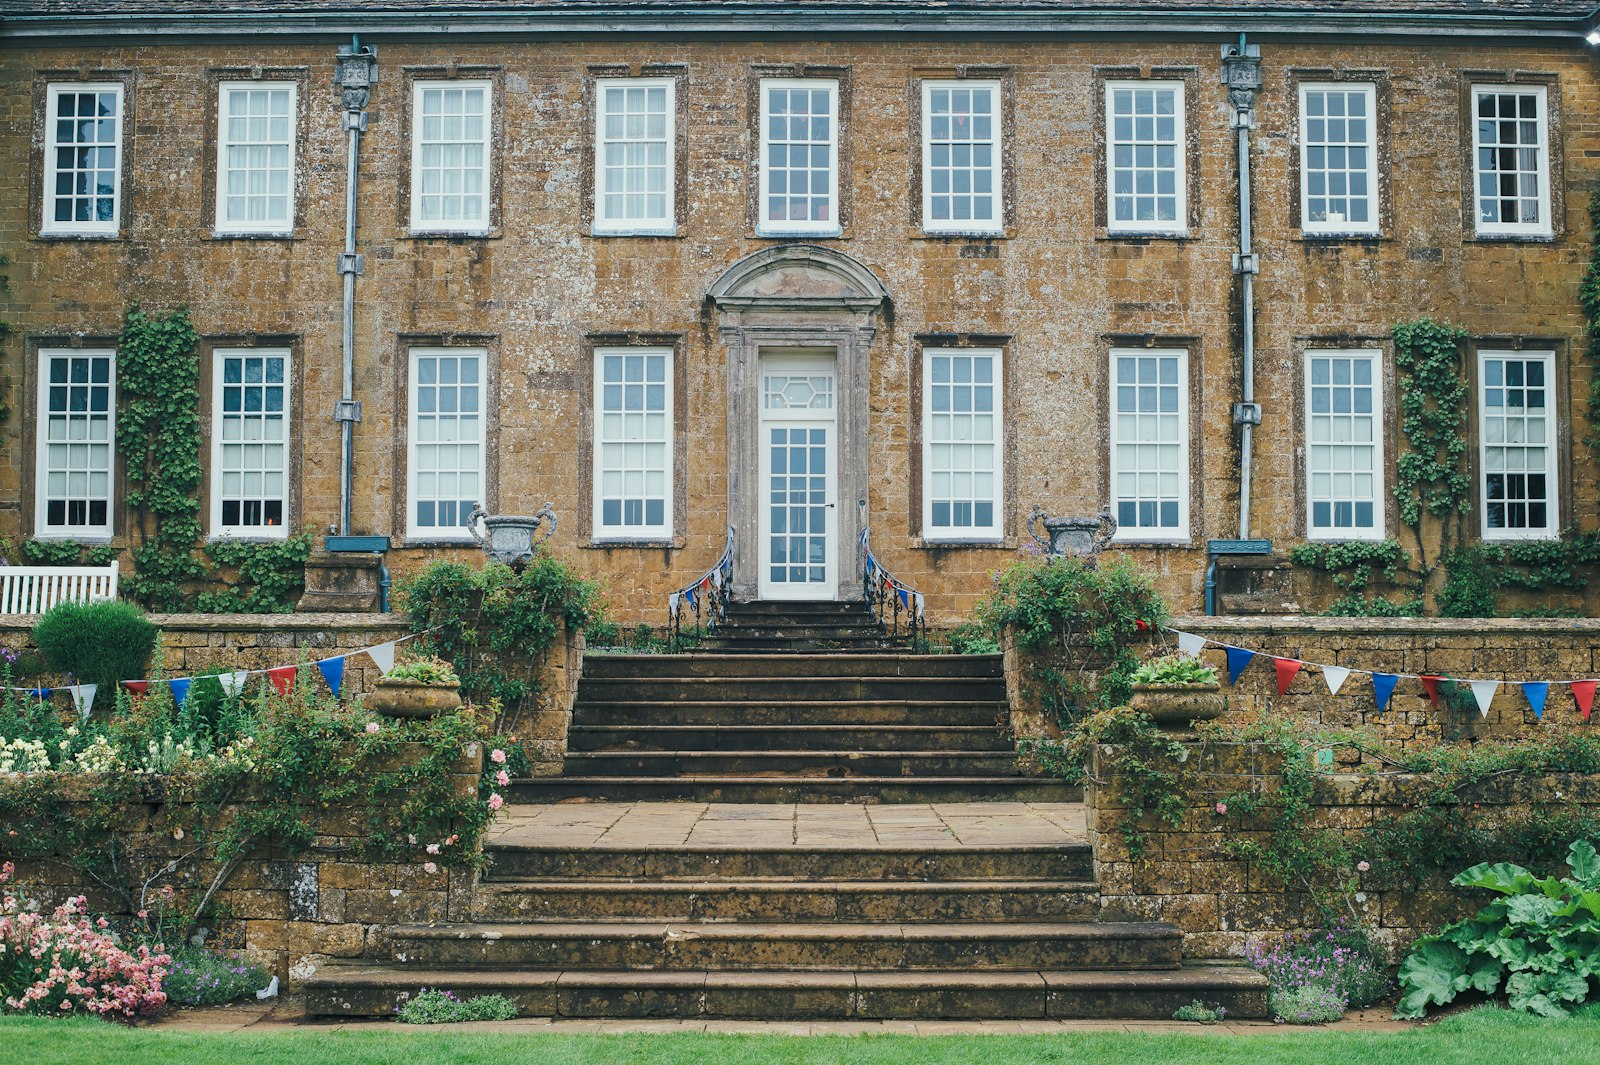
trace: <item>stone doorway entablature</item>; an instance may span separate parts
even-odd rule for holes
[[[887,289],[870,269],[844,253],[813,244],[784,244],[765,248],[733,263],[707,291],[727,353],[728,514],[735,531],[735,600],[757,599],[759,468],[760,359],[762,351],[831,350],[837,359],[838,427],[838,599],[861,598],[854,551],[864,517],[856,501],[868,498],[869,351],[881,316],[892,302]]]

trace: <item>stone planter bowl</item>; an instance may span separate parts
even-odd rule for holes
[[[393,718],[422,719],[431,718],[445,711],[460,708],[462,702],[458,685],[386,677],[379,680],[367,700],[367,705],[377,713]]]
[[[1195,722],[1215,719],[1225,712],[1227,703],[1218,683],[1204,684],[1135,684],[1129,706],[1148,715],[1163,730],[1182,729]]]

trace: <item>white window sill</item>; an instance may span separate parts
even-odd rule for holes
[[[592,237],[675,237],[679,234],[676,226],[604,227],[597,225],[592,228],[591,233]]]
[[[1335,530],[1307,530],[1306,539],[1311,542],[1332,544],[1343,543],[1372,543],[1381,542],[1386,538],[1383,530],[1367,531]]]
[[[992,548],[1005,546],[1004,538],[997,534],[988,535],[980,534],[968,536],[935,536],[923,535],[918,546],[925,549],[955,547],[981,547]]]
[[[287,229],[261,230],[237,230],[215,229],[211,233],[212,239],[221,240],[248,239],[277,240],[292,239],[294,235],[292,227]]]
[[[105,531],[77,533],[70,531],[38,531],[34,534],[33,539],[44,541],[63,542],[69,541],[89,546],[102,546],[111,544],[114,538],[113,534]]]
[[[948,229],[932,227],[924,224],[921,234],[926,237],[961,238],[998,238],[1006,236],[1004,228],[952,228]]]
[[[446,239],[453,238],[482,239],[491,236],[491,230],[487,227],[468,229],[413,229],[409,231],[408,236],[414,239]]]
[[[819,238],[837,238],[843,235],[842,227],[814,230],[771,230],[758,227],[756,233],[757,237],[778,239]]]
[[[1553,231],[1546,229],[1522,229],[1518,228],[1496,229],[1488,229],[1480,228],[1475,230],[1474,237],[1479,240],[1544,241],[1550,241],[1554,239]]]
[[[288,539],[286,528],[283,533],[240,532],[225,531],[215,532],[207,536],[206,540],[207,544],[222,543],[282,543]]]
[[[1108,227],[1106,231],[1106,239],[1186,239],[1190,235],[1188,229],[1158,229],[1116,228]]]
[[[1156,547],[1188,547],[1193,545],[1193,538],[1186,533],[1182,534],[1156,535],[1141,536],[1135,533],[1125,536],[1118,534],[1110,542],[1116,546],[1137,547],[1141,546]]]
[[[1495,543],[1539,541],[1551,542],[1560,541],[1560,532],[1556,530],[1531,530],[1525,531],[1485,530],[1482,534],[1483,541],[1487,543]]]
[[[1375,229],[1351,229],[1337,230],[1333,229],[1321,230],[1303,229],[1301,233],[1302,239],[1309,240],[1335,240],[1376,239],[1382,236],[1381,230]]]
[[[121,239],[120,230],[41,230],[39,234],[40,239],[55,239],[82,240],[86,239],[113,240]]]

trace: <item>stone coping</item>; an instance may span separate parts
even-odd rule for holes
[[[1570,636],[1600,640],[1600,618],[1372,618],[1301,615],[1223,616],[1178,615],[1170,618],[1169,627],[1209,635],[1352,635],[1481,636],[1521,635],[1549,637]]]
[[[409,631],[409,616],[403,612],[384,613],[312,613],[258,614],[155,613],[148,615],[149,620],[163,631],[186,630],[225,631],[288,631],[292,632],[392,630]],[[40,615],[0,615],[0,630],[30,629],[38,622]]]

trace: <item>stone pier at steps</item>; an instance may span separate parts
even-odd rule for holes
[[[1167,1018],[1197,998],[1239,1017],[1265,1016],[1265,982],[1242,966],[1184,964],[1181,931],[1169,922],[1105,922],[1078,789],[1022,773],[1003,730],[1007,701],[998,656],[917,656],[878,645],[865,619],[833,604],[798,611],[790,640],[766,639],[784,623],[761,614],[759,633],[739,625],[716,649],[685,655],[592,655],[585,661],[564,776],[513,782],[509,804],[485,843],[489,866],[473,895],[472,922],[391,927],[384,958],[327,966],[307,982],[308,1011],[323,1016],[382,1016],[420,987],[509,995],[523,1014],[568,1017],[683,1017],[767,1019]],[[815,623],[821,611],[834,612],[846,638]]]

